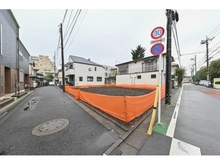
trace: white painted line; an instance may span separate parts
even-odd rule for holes
[[[166,136],[173,137],[174,135],[174,133],[176,125],[178,114],[181,100],[183,88],[184,85],[183,85],[181,90],[180,95],[177,102],[172,116],[171,121],[168,128],[166,135]]]
[[[9,112],[4,112],[4,113],[0,115],[0,119],[1,118],[7,114]]]
[[[170,150],[170,154],[168,155],[201,155],[201,151],[200,148],[197,147],[192,145],[176,139],[174,138],[172,138],[171,146]]]

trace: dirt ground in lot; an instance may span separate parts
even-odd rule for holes
[[[105,95],[116,96],[138,96],[147,94],[153,91],[153,90],[144,89],[130,88],[114,87],[93,87],[89,88],[80,88],[81,92],[82,91],[93,93]]]

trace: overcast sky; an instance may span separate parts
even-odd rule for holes
[[[89,58],[93,61],[100,64],[114,66],[118,63],[120,63],[132,60],[131,49],[135,49],[140,44],[146,48],[145,57],[151,56],[150,49],[152,45],[150,43],[151,39],[150,34],[153,29],[158,26],[163,26],[166,30],[166,25],[167,19],[165,13],[165,8],[153,9],[144,9],[138,5],[138,7],[132,5],[124,8],[123,4],[119,4],[119,6],[110,6],[110,9],[104,5],[105,10],[100,6],[88,8],[90,7],[87,5],[80,4],[72,10],[72,19],[78,7],[83,9],[73,30],[65,49],[64,59],[65,63],[67,62],[69,55],[74,55]],[[54,53],[57,49],[59,37],[59,24],[62,22],[66,8],[69,8],[64,23],[63,28],[64,34],[65,34],[69,17],[70,17],[71,9],[75,5],[65,5],[59,8],[59,4],[55,9],[48,6],[42,8],[34,9],[33,6],[24,8],[12,7],[12,11],[20,26],[20,38],[31,55],[48,55],[52,61],[53,59]],[[197,53],[197,67],[205,57],[205,45],[201,45],[200,42],[205,39],[207,34],[209,37],[216,36],[209,44],[209,47],[214,49],[219,46],[220,36],[217,32],[220,32],[220,25],[214,34],[210,34],[220,23],[219,17],[220,13],[220,9],[191,9],[192,6],[186,6],[185,9],[178,9],[179,17],[179,22],[176,24],[178,35],[181,54],[181,65],[187,69],[189,75],[189,70],[194,62],[189,59],[194,58],[195,54],[183,56],[185,54],[199,52],[204,52],[202,53]],[[172,42],[172,55],[175,59],[176,63],[179,63],[175,46],[173,39]],[[60,48],[56,57],[56,63],[58,68],[61,68],[61,59]],[[220,55],[215,55],[213,59],[220,58]],[[64,45],[68,37],[67,35],[64,40]],[[165,52],[166,50],[166,41],[165,44]],[[164,36],[166,39],[166,31]],[[183,1],[187,3],[189,1]]]

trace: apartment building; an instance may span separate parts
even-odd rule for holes
[[[38,69],[38,73],[40,73],[44,75],[44,76],[48,73],[54,73],[54,62],[50,60],[49,56],[41,55],[37,56],[30,56],[30,60],[34,61],[35,63],[35,68]],[[55,68],[55,74],[57,71],[56,66]]]

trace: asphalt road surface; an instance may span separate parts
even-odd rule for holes
[[[3,155],[102,155],[118,138],[113,131],[109,131],[89,114],[80,107],[58,87],[49,86],[39,88],[10,110],[7,114],[0,118],[0,154]],[[38,131],[37,135],[33,134],[32,132],[34,128]],[[47,133],[43,135],[40,133]]]
[[[211,89],[206,87],[194,85],[195,84],[184,84],[184,85],[180,107],[177,123],[175,131],[174,138],[178,139],[185,142],[200,148],[202,155],[220,155],[220,127],[219,129],[220,123],[220,90]]]

